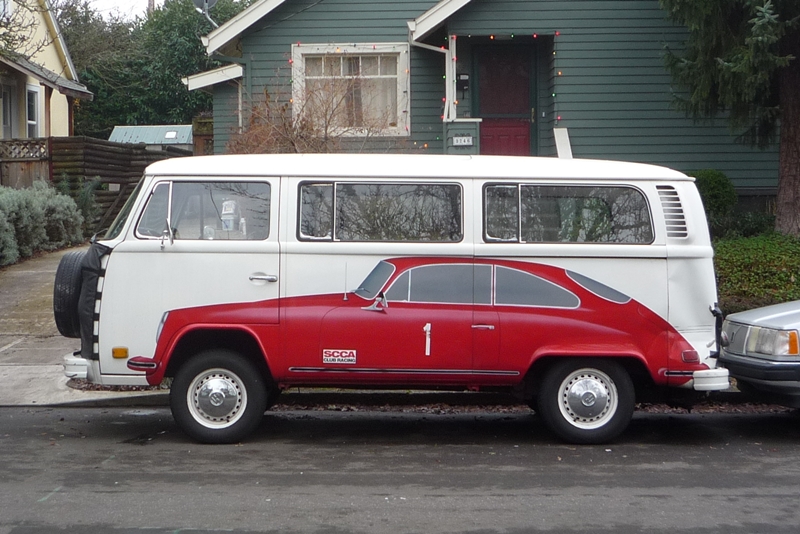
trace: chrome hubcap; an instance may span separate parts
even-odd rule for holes
[[[616,411],[618,400],[618,396],[616,386],[608,375],[596,369],[585,368],[575,371],[567,376],[562,383],[560,388],[559,409],[566,420],[576,427],[584,429],[591,429],[601,427],[611,419]]]
[[[234,373],[229,370],[219,368],[207,370],[197,376],[190,387],[187,400],[191,414],[201,424],[210,428],[224,428],[233,424],[243,415],[247,401],[246,391],[240,378]]]

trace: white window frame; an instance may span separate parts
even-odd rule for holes
[[[356,137],[368,135],[410,137],[410,53],[408,43],[402,42],[394,43],[368,44],[292,44],[292,109],[294,119],[298,118],[298,113],[302,110],[305,96],[305,56],[334,55],[346,56],[351,55],[397,55],[397,124],[375,132],[348,128],[342,135],[348,137]]]
[[[37,138],[41,137],[41,115],[42,111],[40,86],[27,84],[26,88],[25,103],[26,127],[25,131],[27,138]],[[32,93],[35,95],[35,110],[34,108],[35,117],[31,118],[30,114],[29,99]],[[34,135],[31,135],[31,131],[32,127],[34,131]]]

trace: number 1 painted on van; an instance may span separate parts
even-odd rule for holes
[[[425,331],[426,339],[425,356],[430,356],[431,336],[431,323],[426,323],[426,324],[423,328],[424,333]]]

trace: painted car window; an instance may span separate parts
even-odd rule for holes
[[[473,266],[468,264],[453,265],[449,264],[436,264],[413,268],[403,274],[395,280],[386,295],[388,300],[433,303],[446,303],[473,304]]]
[[[457,242],[463,239],[462,218],[462,192],[459,184],[387,184],[365,183],[306,183],[300,185],[300,203],[299,240],[328,240],[358,242],[384,241],[397,242]]]
[[[608,286],[588,277],[572,271],[566,271],[568,276],[574,281],[589,291],[607,300],[620,304],[624,304],[630,301],[630,297]]]
[[[374,299],[380,290],[395,270],[394,265],[381,260],[354,292],[359,296],[366,299]]]
[[[449,303],[468,303],[491,304],[492,274],[492,265],[451,265],[441,264],[414,268],[398,277],[386,293],[387,300],[391,301]]]
[[[643,194],[635,188],[616,186],[552,186],[521,184],[489,184],[484,189],[485,238],[487,242],[568,243],[604,243],[649,244],[655,238],[648,204]]]
[[[170,201],[170,184],[162,183],[157,186],[142,217],[137,231],[140,236],[160,237],[166,227],[166,219],[170,220],[175,240],[263,240],[269,236],[270,201],[270,187],[269,183],[237,182],[177,182],[172,184]]]
[[[495,305],[510,305],[567,308],[577,308],[581,302],[575,294],[551,282],[531,274],[507,267],[497,266],[495,277]]]

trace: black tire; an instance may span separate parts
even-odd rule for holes
[[[181,366],[173,380],[170,393],[170,404],[174,419],[185,433],[196,440],[205,443],[236,443],[254,431],[262,421],[267,404],[267,386],[259,370],[248,360],[234,351],[217,349],[200,353]]]
[[[539,412],[549,428],[564,441],[577,444],[595,444],[608,442],[619,436],[627,427],[632,417],[635,405],[635,393],[632,381],[626,370],[617,362],[607,359],[566,359],[556,363],[547,371],[538,395]]]
[[[80,338],[80,324],[78,310],[81,288],[82,274],[81,265],[87,251],[73,251],[65,254],[60,261],[55,276],[53,296],[53,308],[56,325],[62,336],[73,338]]]

